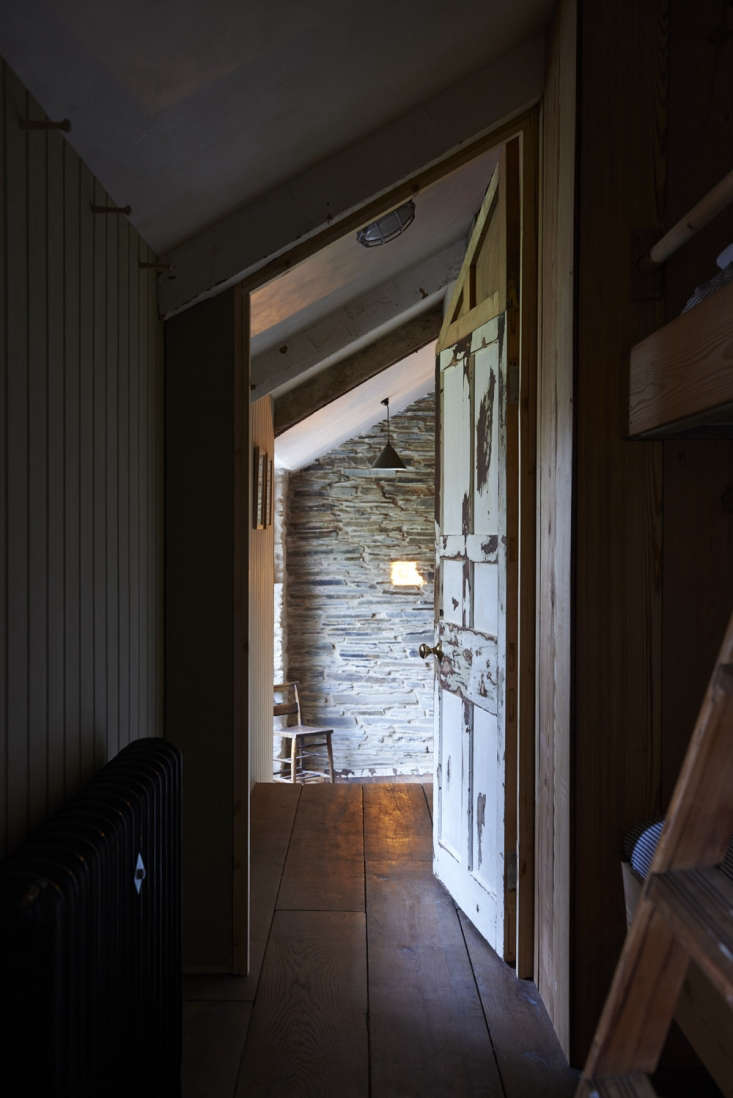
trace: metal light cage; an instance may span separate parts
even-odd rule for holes
[[[391,241],[404,232],[415,219],[415,201],[409,200],[408,202],[384,215],[357,232],[357,239],[359,243],[368,248],[380,246]]]

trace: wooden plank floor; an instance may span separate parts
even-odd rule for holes
[[[487,946],[432,875],[431,789],[421,784],[350,783],[301,785],[256,785],[252,802],[252,970],[247,978],[201,977],[186,979],[184,1022],[184,1098],[444,1098],[572,1098],[577,1077],[567,1066],[533,984],[518,980]]]

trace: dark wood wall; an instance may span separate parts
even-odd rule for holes
[[[706,0],[692,6],[679,0],[620,1],[586,0],[580,7],[578,228],[574,589],[574,678],[572,735],[571,1056],[579,1064],[585,1056],[624,936],[625,921],[618,865],[624,831],[665,808],[733,599],[731,572],[731,442],[630,442],[624,438],[629,348],[676,312],[695,284],[714,273],[714,254],[733,238],[722,218],[701,240],[670,263],[660,278],[641,282],[634,273],[637,256],[730,168],[732,42],[721,25],[730,6]]]
[[[238,290],[229,290],[166,322],[166,443],[165,506],[166,686],[165,735],[182,750],[184,763],[183,866],[184,965],[189,972],[245,972],[246,960],[248,775],[247,730],[247,590],[249,535],[249,401],[244,304]]]
[[[726,440],[669,441],[662,443],[664,480],[663,637],[663,682],[662,801],[668,802],[733,604],[733,442]],[[733,7],[714,0],[696,4],[692,13],[686,0],[670,0],[669,81],[669,126],[667,148],[667,196],[665,220],[668,224],[683,216],[702,195],[731,169],[733,154]],[[733,238],[733,208],[729,208],[666,264],[663,283],[666,320],[678,314],[694,286],[708,280],[715,271],[715,257]]]
[[[162,533],[161,327],[157,313],[154,275],[137,264],[154,257],[125,217],[94,215],[89,206],[112,202],[60,131],[24,131],[19,119],[44,119],[44,112],[1,61],[0,112],[3,130],[0,148],[0,325],[3,377],[0,387],[0,609],[0,858],[132,738],[161,733]]]

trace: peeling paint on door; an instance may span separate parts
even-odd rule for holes
[[[505,455],[504,402],[502,398],[506,368],[501,317],[494,319],[453,350],[441,353],[439,366],[443,393],[440,455],[441,521],[436,540],[437,571],[444,579],[436,626],[444,655],[437,668],[436,685],[440,723],[436,740],[436,774],[443,774],[443,788],[438,788],[435,807],[435,869],[465,912],[476,911],[475,923],[495,948],[503,952],[504,886],[504,631],[504,583],[507,554],[503,479]]]
[[[478,854],[477,862],[480,869],[483,859],[482,841],[485,823],[486,797],[486,793],[480,793],[477,798],[476,821],[476,831]]]

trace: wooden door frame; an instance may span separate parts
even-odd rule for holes
[[[517,706],[517,812],[518,834],[516,970],[520,978],[535,978],[535,943],[534,920],[535,896],[535,854],[536,668],[536,605],[538,553],[537,544],[537,432],[539,277],[539,107],[528,113],[522,132],[520,159],[521,199],[521,247],[519,340],[519,466],[520,470],[517,556],[519,572]]]
[[[233,973],[244,977],[249,971],[250,943],[250,876],[251,858],[250,833],[249,628],[249,572],[252,475],[252,447],[250,443],[250,295],[239,287],[235,287],[234,300],[234,472],[233,652],[234,676],[233,812]]]
[[[518,687],[516,702],[517,738],[516,759],[511,762],[516,776],[517,806],[517,832],[520,850],[517,866],[516,972],[520,978],[535,978],[534,919],[535,897],[535,729],[537,536],[536,510],[537,394],[539,271],[538,267],[539,207],[539,103],[514,118],[501,123],[437,163],[426,168],[306,240],[297,242],[237,284],[243,298],[350,232],[360,228],[463,167],[473,159],[518,137],[520,143],[521,221],[521,263],[511,291],[520,304],[518,328],[514,334],[514,361],[519,365],[518,429],[520,477],[516,544],[508,546],[508,552],[515,554],[519,578],[517,675]],[[436,467],[436,496],[439,487]]]

